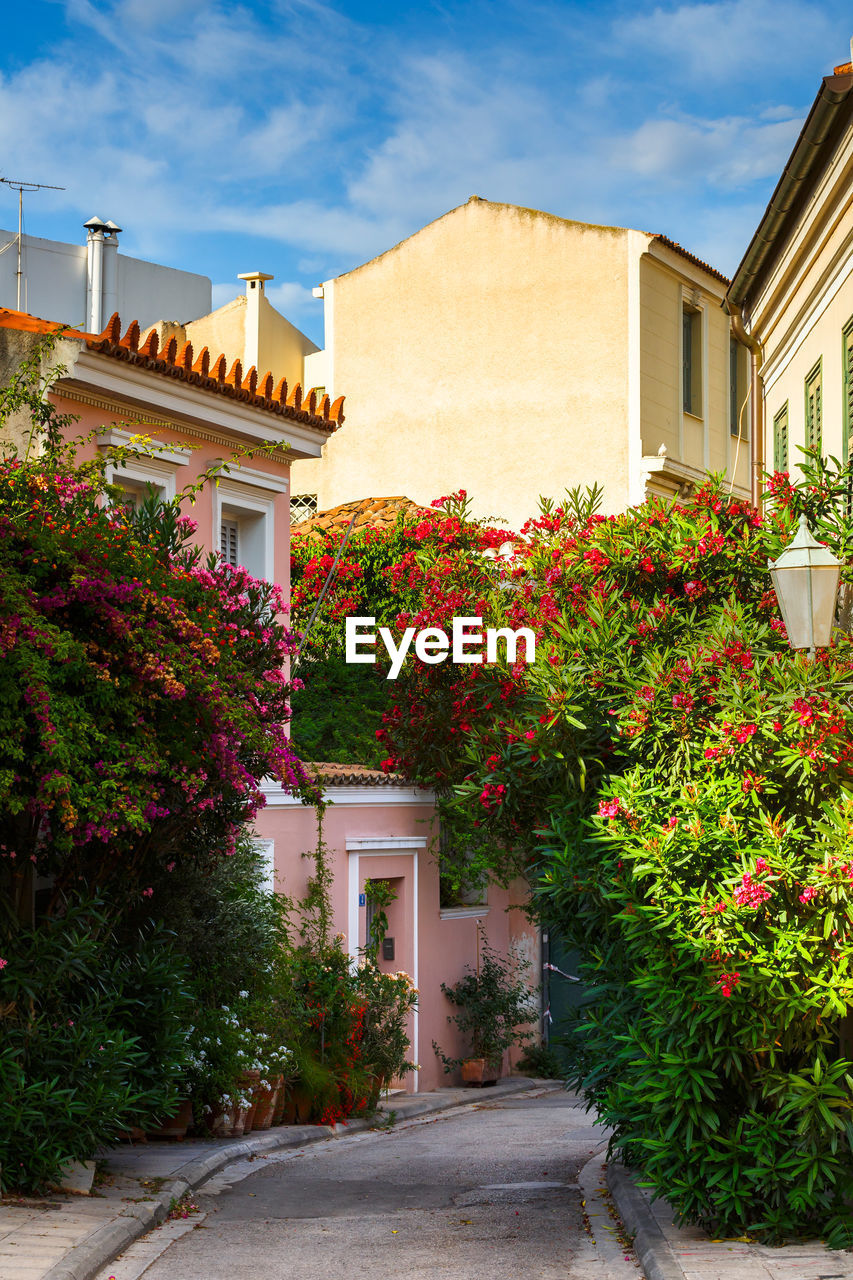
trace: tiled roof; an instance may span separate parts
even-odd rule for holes
[[[270,372],[260,378],[254,366],[244,373],[240,360],[234,360],[229,370],[227,358],[223,353],[213,359],[205,346],[196,357],[191,342],[178,345],[175,338],[168,339],[161,352],[156,332],[152,330],[140,345],[140,325],[134,319],[122,338],[120,316],[115,312],[101,334],[84,333],[56,322],[46,321],[18,311],[0,309],[0,327],[38,333],[57,333],[82,340],[88,349],[249,404],[254,407],[303,423],[329,434],[342,424],[344,397],[339,397],[332,405],[326,394],[319,398],[313,389],[304,394],[299,383],[289,390],[286,378],[275,382]]]
[[[347,528],[355,513],[354,531],[367,527],[383,529],[394,527],[399,516],[403,515],[410,521],[420,521],[436,513],[430,508],[425,508],[402,496],[376,498],[372,497],[345,503],[312,516],[292,525],[291,534],[303,535]]]
[[[386,773],[378,769],[359,764],[325,763],[314,763],[306,764],[306,769],[319,781],[328,786],[372,786],[377,787],[386,786],[407,785],[406,779],[400,774]]]
[[[698,266],[727,286],[730,284],[730,280],[722,273],[682,247],[681,245],[662,234],[652,233],[653,238],[689,261]]]

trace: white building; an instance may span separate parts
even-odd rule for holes
[[[98,334],[114,312],[138,321],[142,329],[163,318],[184,322],[210,313],[212,304],[212,285],[207,277],[120,254],[118,247],[119,227],[96,216],[86,223],[86,240],[78,245],[23,235],[20,250],[20,304],[18,237],[16,232],[0,230],[0,307],[19,310]]]

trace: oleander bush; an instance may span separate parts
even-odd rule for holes
[[[853,578],[852,472],[835,461],[806,456],[798,480],[775,474],[763,515],[734,499],[712,478],[690,503],[650,501],[621,515],[601,517],[594,492],[544,506],[503,559],[449,546],[401,567],[409,589],[418,578],[424,607],[398,624],[446,627],[454,614],[482,616],[485,626],[529,626],[536,634],[536,661],[464,667],[405,664],[382,728],[390,767],[449,794],[451,806],[480,834],[481,864],[495,876],[526,872],[541,919],[580,952],[587,999],[572,1017],[573,1082],[613,1132],[612,1145],[681,1216],[722,1235],[752,1232],[768,1240],[819,1233],[836,1246],[853,1241],[853,1054],[846,1029],[853,990],[853,800],[853,645],[842,631],[814,662],[790,651],[767,571],[806,513],[814,533],[844,561],[842,609],[849,600]]]
[[[92,1159],[97,1148],[134,1124],[158,1121],[174,1104],[187,1062],[187,1029],[191,999],[183,960],[173,947],[171,937],[153,928],[130,944],[118,941],[102,903],[89,899],[32,929],[5,918],[0,923],[0,1185],[5,1190],[36,1191],[60,1182],[66,1161]]]

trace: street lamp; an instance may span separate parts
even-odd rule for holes
[[[789,644],[794,650],[808,648],[813,661],[816,647],[827,647],[830,642],[840,575],[840,563],[825,546],[815,539],[804,514],[800,516],[798,530],[792,541],[775,562],[769,562],[770,574],[787,632]]]

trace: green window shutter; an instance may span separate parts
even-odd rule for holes
[[[683,408],[685,412],[692,412],[692,393],[693,377],[692,358],[693,336],[693,320],[691,312],[683,311],[682,346],[683,396]]]
[[[822,443],[822,363],[820,359],[805,380],[805,444],[808,449],[819,451]]]
[[[788,402],[784,406],[777,412],[773,419],[774,427],[774,471],[788,471]]]
[[[853,432],[853,316],[843,330],[842,368],[843,372],[843,454],[845,461],[849,459],[851,439]]]

